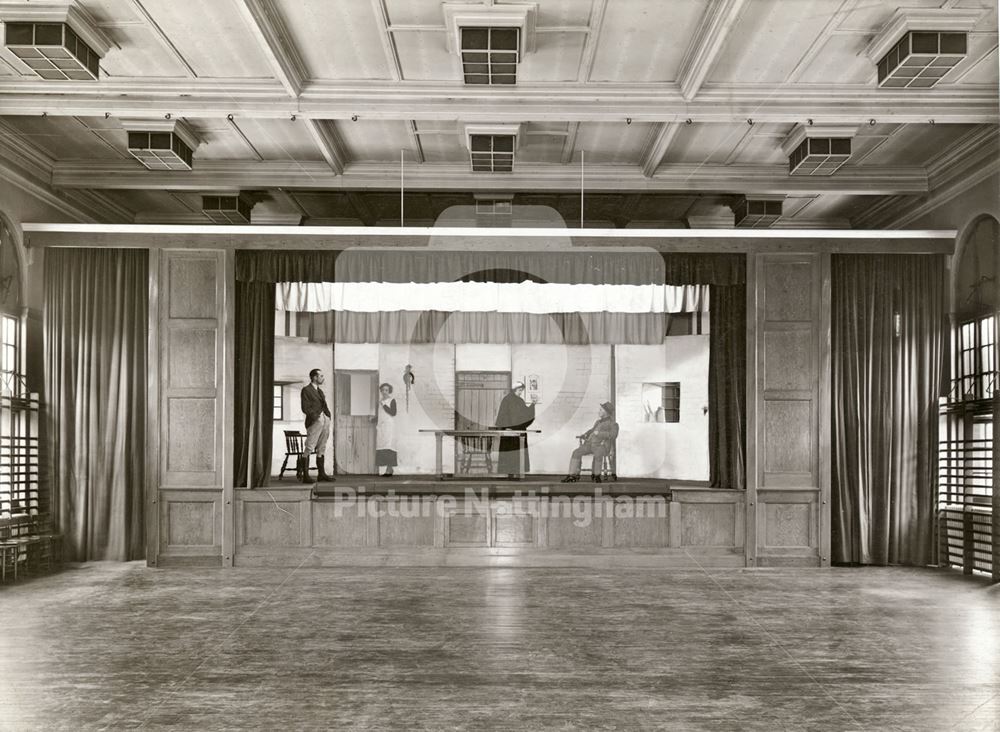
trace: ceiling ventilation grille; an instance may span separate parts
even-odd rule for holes
[[[137,160],[150,170],[191,170],[193,161],[193,149],[174,131],[128,131],[128,150]]]
[[[896,45],[878,61],[878,86],[892,88],[926,88],[934,86],[946,73],[967,55],[967,37],[966,33],[923,31],[906,32]]]
[[[849,160],[851,153],[851,137],[841,138],[808,137],[789,155],[789,174],[794,175],[832,175]]]
[[[822,176],[832,175],[849,160],[852,150],[852,139],[858,130],[856,125],[799,125],[793,128],[781,146],[782,152],[789,157],[789,174],[801,176],[809,175]]]
[[[520,60],[520,30],[515,27],[462,27],[461,32],[461,54],[465,84],[494,85],[516,85],[516,76],[517,64]]]
[[[6,22],[4,45],[37,75],[46,80],[97,80],[99,76],[99,66],[100,56],[66,23]]]
[[[781,218],[783,202],[780,197],[772,198],[755,197],[751,198],[742,195],[737,201],[733,207],[735,226],[739,228],[768,228],[772,226]]]
[[[242,225],[250,223],[253,201],[245,194],[241,193],[237,195],[202,196],[202,211],[213,223]]]
[[[471,134],[470,139],[470,150],[473,172],[512,172],[515,143],[514,135]]]

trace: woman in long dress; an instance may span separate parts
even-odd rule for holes
[[[393,475],[393,469],[397,464],[397,457],[394,438],[394,423],[397,412],[396,400],[392,397],[393,387],[388,383],[382,383],[379,388],[380,394],[380,399],[377,411],[376,438],[376,470],[384,466],[387,470],[384,475],[389,476]]]
[[[534,402],[529,405],[523,400],[524,388],[523,382],[516,382],[511,390],[500,403],[496,419],[496,428],[525,430],[535,420],[535,406]],[[498,473],[507,473],[510,480],[520,477],[519,455],[520,441],[518,436],[501,436],[499,444]],[[530,472],[530,461],[527,446],[527,436],[524,435],[524,473]]]

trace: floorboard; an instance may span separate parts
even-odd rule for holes
[[[345,729],[996,730],[1000,723],[1000,588],[945,571],[905,569],[759,570],[373,568],[369,569],[148,569],[142,564],[92,563],[0,589],[0,730],[162,729]]]

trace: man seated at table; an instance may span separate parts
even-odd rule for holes
[[[618,424],[614,420],[614,406],[609,401],[600,405],[600,416],[592,428],[583,434],[577,436],[582,442],[573,452],[571,456],[568,475],[562,479],[563,483],[578,482],[581,469],[582,457],[589,454],[593,454],[592,469],[592,480],[598,483],[602,482],[601,473],[604,458],[610,453],[619,430]]]

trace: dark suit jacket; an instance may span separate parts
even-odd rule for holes
[[[301,410],[306,416],[305,425],[307,428],[317,420],[320,414],[324,414],[329,418],[331,414],[326,402],[324,392],[320,389],[311,383],[301,390]]]

